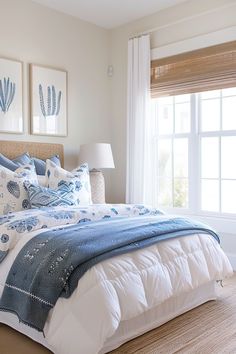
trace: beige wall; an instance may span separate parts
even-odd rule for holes
[[[111,32],[111,61],[114,66],[114,76],[112,80],[112,142],[116,168],[112,173],[112,190],[111,199],[116,202],[123,202],[125,198],[126,151],[126,96],[127,74],[127,46],[128,38],[137,34],[158,27],[159,29],[153,32],[151,36],[151,44],[152,48],[158,47],[218,30],[231,26],[236,25],[236,0],[192,0],[160,12],[116,29]]]
[[[110,142],[111,137],[110,118],[110,92],[109,87],[110,83],[107,73],[109,42],[109,32],[96,26],[52,10],[34,3],[29,0],[0,0],[0,56],[18,59],[24,62],[24,114],[25,131],[24,135],[18,135],[0,134],[0,139],[13,139],[20,140],[63,143],[65,147],[66,165],[69,168],[75,167],[78,161],[79,144],[90,142]],[[68,137],[64,138],[45,137],[29,135],[28,78],[28,62],[66,69],[68,73]],[[109,175],[107,189],[109,193]]]

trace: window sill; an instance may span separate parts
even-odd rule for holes
[[[236,220],[232,218],[229,218],[221,216],[217,217],[217,216],[195,215],[192,214],[191,217],[197,220],[207,224],[216,230],[217,232],[227,234],[235,234],[236,236]]]
[[[193,213],[186,209],[184,210],[177,209],[173,209],[171,210],[162,210],[168,214],[172,214],[179,215],[191,218],[209,225],[210,226],[218,232],[220,233],[229,234],[234,234],[236,237],[236,219],[233,215],[228,217],[224,215],[218,215],[220,216],[212,215],[207,215],[203,213],[201,214]]]

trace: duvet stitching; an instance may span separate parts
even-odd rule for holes
[[[200,251],[200,252],[204,253],[204,250],[200,247],[185,254],[178,255],[174,258],[170,260],[164,261],[160,260],[161,262],[157,264],[157,263],[151,265],[146,267],[135,270],[131,270],[127,271],[127,270],[118,275],[113,278],[108,278],[108,277],[106,273],[107,278],[103,279],[102,278],[99,280],[104,281],[102,280],[109,281],[115,280],[118,278],[122,277],[122,276],[130,273],[134,273],[135,274],[140,273],[144,271],[146,271],[161,264],[161,265],[165,266],[177,259],[182,258],[188,259],[189,257],[189,255],[191,255]],[[210,248],[214,247],[215,246],[211,246]],[[98,283],[94,284],[97,285]]]
[[[156,267],[160,265],[164,268],[168,263],[172,263],[173,261],[174,260],[169,260],[169,261],[161,263],[155,264],[153,264],[147,267],[143,268],[139,270],[132,270],[124,272],[112,278],[102,278],[92,286],[84,292],[80,294],[82,295],[81,296],[86,294],[87,291],[89,291],[100,284],[108,282],[111,283],[118,280],[124,276],[124,275],[131,274],[136,274],[140,275],[141,273],[149,270],[154,267]],[[195,253],[200,251],[204,254],[204,250],[200,247],[196,249],[192,251],[191,251],[186,255],[185,259],[188,259],[188,256]],[[178,255],[175,259],[182,258],[182,256]],[[210,247],[214,248],[214,244]]]

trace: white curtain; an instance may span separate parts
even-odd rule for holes
[[[153,134],[151,110],[150,89],[150,38],[148,34],[143,36],[129,40],[128,47],[128,86],[127,109],[127,166],[126,203],[142,203],[153,204],[154,182],[153,178],[154,174],[152,162],[153,162]]]

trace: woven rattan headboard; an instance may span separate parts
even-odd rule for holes
[[[44,160],[56,154],[60,156],[61,164],[63,168],[64,164],[64,148],[62,144],[44,143],[33,142],[11,141],[1,141],[0,139],[0,152],[4,155],[11,159],[13,159],[22,154],[26,152],[28,152],[30,155]]]

